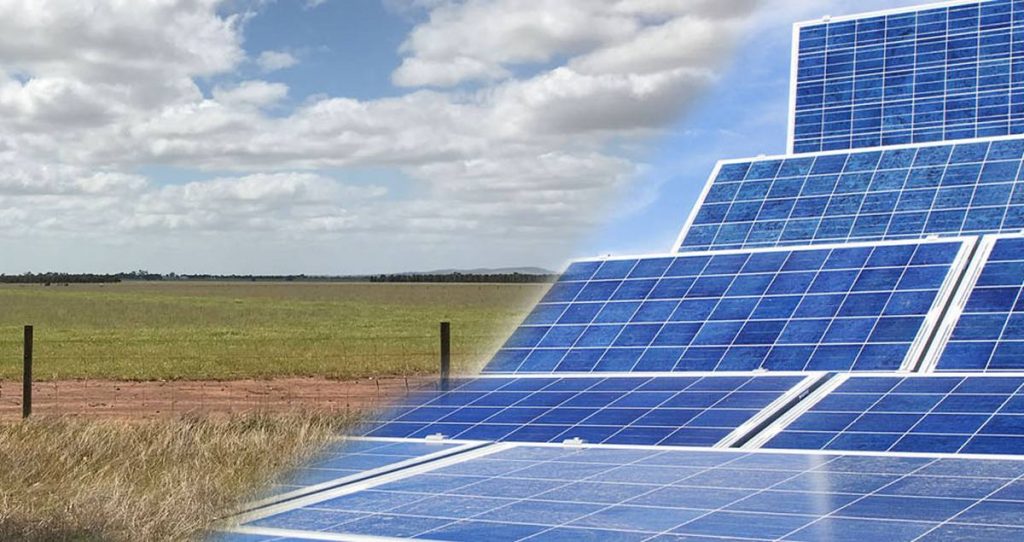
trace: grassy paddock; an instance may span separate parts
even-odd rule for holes
[[[20,378],[21,325],[36,324],[36,374],[38,379],[97,378],[146,380],[169,379],[226,379],[285,376],[323,376],[341,378],[423,373],[437,370],[437,322],[448,319],[453,325],[453,363],[456,370],[474,370],[483,364],[546,289],[544,284],[378,284],[355,283],[140,283],[43,287],[39,285],[0,285],[0,379]]]
[[[275,416],[253,415],[224,419],[169,420],[148,422],[89,421],[53,418],[0,426],[0,540],[61,541],[197,540],[206,529],[264,488],[274,476],[310,457],[353,420],[292,414]]]

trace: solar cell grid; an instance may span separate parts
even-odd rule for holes
[[[252,518],[239,530],[268,536],[276,529],[295,529],[300,533],[400,536],[454,541],[498,538],[505,540],[691,540],[720,539],[810,541],[879,540],[898,541],[1013,540],[1024,537],[1024,522],[1018,512],[1024,501],[1024,462],[982,460],[809,454],[796,454],[543,447],[521,445],[383,483],[362,491],[332,494],[291,509],[278,509]]]
[[[897,370],[907,361],[914,364],[926,328],[926,317],[945,297],[952,272],[961,266],[966,253],[964,240],[951,240],[707,254],[578,262],[571,265],[488,365],[484,372],[718,371],[768,370]]]
[[[974,282],[964,285],[953,310],[946,321],[948,341],[936,343],[935,371],[955,371],[974,370],[990,372],[1024,370],[1024,275],[1024,237],[1014,236],[985,241],[991,251],[981,255],[981,269]]]
[[[410,396],[372,420],[365,432],[367,436],[420,438],[438,434],[457,439],[501,441],[556,442],[576,438],[593,443],[684,445],[712,446],[727,438],[738,428],[754,418],[797,386],[808,384],[818,376],[727,376],[661,377],[487,378],[459,381],[450,391]]]
[[[1019,54],[1024,51],[1024,3],[1008,0],[993,0],[905,12],[860,16],[798,24],[795,30],[794,64],[790,143],[791,151],[798,153],[916,143],[1024,133],[1024,63]]]
[[[879,240],[924,238],[935,235],[960,235],[1017,231],[1024,229],[1024,176],[1020,168],[1024,147],[1024,138],[858,151],[846,153],[766,158],[721,162],[676,243],[679,251],[732,249]]]
[[[1024,455],[1024,376],[989,377],[976,376],[850,377],[788,425],[764,446],[770,448],[946,453],[999,454]]]

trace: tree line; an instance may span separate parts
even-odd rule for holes
[[[214,281],[237,282],[361,282],[384,283],[538,283],[551,282],[558,276],[547,274],[512,273],[462,273],[458,272],[433,274],[394,274],[343,276],[293,275],[257,275],[181,274],[173,273],[165,274],[153,273],[143,270],[108,274],[47,272],[43,273],[27,273],[16,275],[0,274],[0,283],[9,284],[90,284],[119,283],[125,281]]]

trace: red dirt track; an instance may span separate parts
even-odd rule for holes
[[[267,380],[136,382],[91,380],[36,382],[33,388],[33,415],[60,415],[114,418],[149,418],[190,414],[215,415],[256,411],[285,412],[297,409],[330,412],[365,409],[385,406],[389,400],[436,385],[436,377],[388,377],[379,379],[333,380],[313,378],[282,378]],[[21,417],[22,382],[8,380],[0,382],[0,420],[11,420]]]

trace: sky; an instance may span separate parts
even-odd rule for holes
[[[572,258],[611,254],[668,252],[717,160],[785,152],[792,22],[920,3],[900,0],[349,0],[0,0],[0,273],[146,270],[165,273],[344,274],[532,266],[560,269]]]

